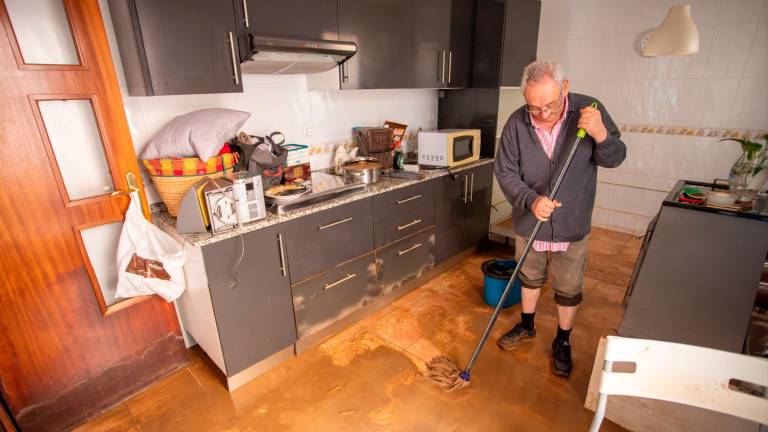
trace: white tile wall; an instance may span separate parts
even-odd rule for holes
[[[757,129],[768,130],[768,0],[687,0],[699,31],[700,51],[690,56],[648,58],[641,56],[636,48],[639,34],[661,24],[670,5],[680,4],[678,0],[543,0],[540,26],[538,57],[559,60],[572,82],[572,90],[597,97],[619,124]],[[731,165],[740,153],[738,144],[710,138],[634,133],[626,133],[623,137],[628,149],[627,161],[616,169],[599,169],[596,205],[592,224],[628,232],[642,233],[667,192],[679,178],[706,181],[727,177]]]

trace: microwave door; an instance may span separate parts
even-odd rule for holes
[[[473,154],[473,141],[474,137],[472,135],[456,136],[453,141],[453,162],[459,162],[471,158]]]

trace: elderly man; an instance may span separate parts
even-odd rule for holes
[[[573,367],[569,337],[577,309],[582,300],[582,282],[596,189],[597,166],[612,168],[621,164],[626,154],[626,146],[620,139],[620,132],[600,103],[597,109],[590,107],[595,98],[569,92],[569,84],[560,65],[553,61],[536,61],[525,67],[521,85],[526,105],[512,113],[504,128],[495,163],[495,174],[503,192],[513,208],[512,214],[516,238],[516,257],[518,261],[538,219],[545,221],[520,272],[522,288],[522,317],[520,322],[498,340],[498,347],[509,351],[536,337],[534,318],[541,287],[546,283],[548,271],[552,274],[555,301],[557,305],[559,329],[552,345],[554,374],[568,378]],[[548,196],[574,142],[578,128],[584,128],[589,136],[582,140],[562,183],[555,200],[549,200]]]

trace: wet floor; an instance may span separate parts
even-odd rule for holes
[[[482,302],[482,274],[479,269],[482,261],[508,253],[501,247],[472,256],[387,307],[230,393],[226,389],[219,371],[198,349],[193,349],[191,364],[85,425],[79,430],[100,431],[329,431],[583,431],[588,429],[593,413],[583,407],[599,337],[616,333],[623,311],[620,305],[641,242],[629,235],[595,228],[590,241],[582,305],[571,337],[575,367],[569,380],[552,375],[549,349],[557,327],[552,289],[545,286],[536,315],[537,339],[515,352],[498,350],[494,341],[519,319],[520,305],[504,310],[474,369],[470,388],[449,394],[427,381],[418,373],[434,355],[445,354],[464,367],[493,310]],[[605,420],[601,431],[624,430]]]

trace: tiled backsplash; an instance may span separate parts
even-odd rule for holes
[[[622,127],[624,140],[628,147],[628,158],[618,169],[599,169],[597,201],[593,217],[593,225],[635,233],[644,232],[648,221],[658,210],[663,198],[677,179],[709,181],[715,178],[726,178],[730,167],[741,152],[737,143],[718,141],[718,137],[745,134],[754,136],[768,129],[768,0],[688,0],[700,35],[700,51],[695,55],[651,58],[641,56],[636,47],[639,34],[660,25],[670,5],[680,2],[669,0],[543,0],[537,58],[559,60],[571,81],[571,90],[598,98]]]
[[[351,128],[358,126],[381,126],[386,119],[406,124],[410,133],[422,128],[426,130],[436,129],[437,101],[436,90],[427,89],[405,90],[309,90],[306,75],[243,75],[243,93],[140,97],[128,96],[117,47],[106,0],[100,0],[111,48],[123,95],[123,99],[136,152],[139,156],[148,141],[165,124],[174,117],[197,109],[217,107],[241,110],[251,113],[242,130],[259,136],[277,130],[285,134],[286,142],[310,145],[312,170],[329,167],[335,145],[347,143],[351,138]],[[149,203],[161,201],[144,172],[143,172]],[[412,143],[406,140],[405,147]]]

